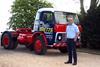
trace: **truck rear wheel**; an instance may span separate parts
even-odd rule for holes
[[[67,48],[63,47],[65,48],[59,48],[59,51],[62,53],[67,53]]]
[[[12,38],[11,32],[6,31],[2,34],[1,41],[1,45],[6,49],[15,49],[16,48],[18,43],[17,42],[17,38],[13,37]]]
[[[34,52],[39,55],[43,55],[46,54],[47,51],[46,44],[42,36],[37,36],[35,40],[34,41],[34,47],[33,45],[34,49]]]

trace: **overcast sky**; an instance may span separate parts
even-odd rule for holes
[[[12,5],[14,0],[0,0],[0,31],[2,31],[6,29],[7,27],[8,29],[7,22],[9,21],[9,17],[12,15],[10,13],[11,9],[11,5]],[[55,8],[60,9],[67,10],[79,13],[80,9],[80,5],[79,2],[80,4],[79,0],[46,0],[52,3],[54,7]],[[86,0],[84,1],[85,7],[85,9],[88,9],[89,8],[90,0]]]

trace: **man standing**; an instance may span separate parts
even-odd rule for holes
[[[66,35],[68,48],[68,61],[64,63],[67,64],[73,63],[73,65],[77,65],[77,57],[76,48],[76,44],[77,38],[79,34],[79,30],[78,27],[74,22],[74,20],[72,16],[67,17],[68,19],[68,24],[66,28]],[[72,63],[72,58],[74,61]]]

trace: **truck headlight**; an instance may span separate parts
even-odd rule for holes
[[[57,38],[60,40],[63,38],[60,36]]]
[[[62,34],[58,34],[57,37],[57,41],[62,41],[62,37],[63,39]]]

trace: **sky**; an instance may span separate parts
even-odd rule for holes
[[[7,22],[9,22],[9,18],[11,17],[10,10],[11,12],[11,5],[12,5],[14,0],[0,0],[0,32],[6,30],[6,28],[8,28]],[[63,10],[66,10],[75,12],[79,13],[80,11],[80,4],[79,0],[46,0],[52,3],[54,7],[55,8]],[[84,0],[84,4],[86,11],[88,9],[90,4],[90,0]]]
[[[8,29],[7,23],[9,20],[10,15],[11,17],[10,11],[12,3],[14,0],[0,0],[0,32],[4,31],[4,29],[5,31],[7,27]]]

